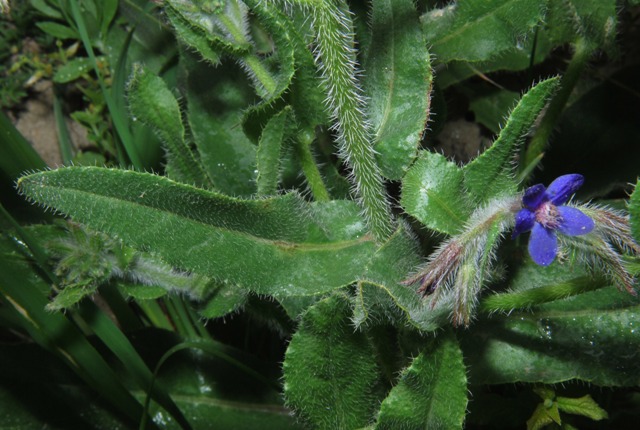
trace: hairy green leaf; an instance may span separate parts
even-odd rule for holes
[[[285,138],[287,137],[287,127],[290,120],[291,108],[286,108],[270,119],[263,131],[260,141],[256,156],[258,174],[256,179],[258,195],[272,195],[276,194],[279,181],[281,158],[281,153]]]
[[[185,138],[185,131],[182,121],[182,117],[178,103],[175,97],[162,79],[138,65],[134,70],[133,75],[130,81],[128,94],[131,111],[134,117],[151,127],[166,146],[168,162],[167,168],[169,176],[177,180],[202,186],[210,183],[200,164],[187,144]]]
[[[445,63],[455,60],[470,61],[486,61],[514,48],[518,41],[524,39],[543,18],[546,5],[545,0],[487,0],[482,2],[472,1],[460,1],[441,8],[432,10],[422,16],[421,20],[426,39],[438,62]]]
[[[440,154],[423,151],[418,159],[405,175],[402,191],[401,204],[406,212],[428,227],[436,231],[452,235],[457,233],[461,230],[472,211],[464,192],[464,176],[463,171]]]
[[[193,26],[183,17],[171,7],[166,7],[165,12],[175,31],[180,40],[188,46],[196,51],[205,60],[214,65],[220,63],[220,56],[204,30],[200,28]]]
[[[315,428],[322,429],[353,429],[362,427],[368,424],[376,404],[373,389],[379,378],[373,348],[364,333],[353,330],[349,319],[351,312],[348,300],[341,295],[333,295],[309,308],[302,318],[299,329],[292,338],[286,353],[283,365],[285,383],[284,392],[287,404],[303,419]]]
[[[558,78],[552,78],[541,82],[528,91],[520,100],[512,112],[497,139],[489,149],[464,167],[464,184],[470,195],[477,204],[485,204],[488,200],[516,191],[517,184],[513,176],[513,164],[518,147],[534,124],[558,85]]]
[[[377,158],[384,176],[390,179],[400,179],[415,157],[429,113],[429,101],[432,77],[428,51],[419,24],[414,2],[410,0],[395,1],[387,0],[377,0],[372,2],[371,42],[368,55],[364,64],[365,73],[363,86],[368,98],[368,116],[375,134],[374,139],[375,149],[378,153]]]
[[[185,64],[187,83],[188,120],[201,161],[216,190],[235,196],[246,196],[255,194],[256,160],[256,147],[246,136],[241,126],[243,111],[253,96],[252,91],[242,74],[236,67],[222,66],[215,69],[208,64],[197,61],[189,52],[183,52],[181,58]],[[210,80],[213,73],[218,77],[215,81]]]
[[[379,413],[376,429],[461,429],[464,422],[467,402],[467,379],[461,351],[454,333],[450,329],[437,337],[414,358],[410,366],[403,371],[397,384],[382,403]]]
[[[572,379],[579,379],[603,386],[635,386],[640,376],[640,366],[637,359],[640,342],[640,302],[638,298],[619,291],[612,286],[536,307],[536,313],[522,312],[512,313],[508,316],[496,316],[478,323],[469,335],[461,340],[470,371],[470,379],[473,384],[496,384],[518,382],[555,383]]]
[[[316,231],[309,206],[295,194],[263,200],[239,200],[174,182],[168,179],[148,174],[111,169],[79,167],[34,174],[20,179],[20,190],[31,199],[60,211],[93,228],[121,237],[124,242],[141,249],[151,249],[171,265],[208,276],[216,280],[274,296],[320,294],[350,283],[363,273],[365,265],[376,248],[370,236],[333,241],[318,237],[312,242],[305,241],[312,230]]]
[[[449,311],[444,314],[438,310],[431,309],[430,302],[421,298],[412,287],[399,284],[410,275],[421,262],[416,242],[405,225],[401,225],[385,244],[380,247],[368,265],[364,280],[358,283],[356,295],[353,299],[354,305],[353,323],[357,326],[384,323],[389,323],[397,327],[411,326],[420,331],[434,331],[445,322]]]

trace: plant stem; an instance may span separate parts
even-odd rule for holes
[[[547,146],[549,138],[558,121],[573,90],[594,49],[593,45],[587,41],[583,36],[575,42],[574,49],[574,54],[561,80],[559,91],[551,101],[547,110],[538,128],[527,149],[524,159],[524,163],[521,164],[521,172],[520,179],[524,181],[540,161]]]
[[[517,309],[528,308],[548,302],[565,298],[586,292],[601,288],[609,283],[600,279],[595,280],[591,277],[581,277],[565,282],[516,292],[495,294],[489,296],[482,300],[480,304],[480,311],[486,313],[504,312],[507,313]]]
[[[393,230],[393,221],[381,174],[375,158],[375,152],[371,144],[371,134],[364,113],[363,102],[357,80],[352,23],[346,4],[341,0],[316,2],[313,7],[315,29],[318,47],[318,58],[328,93],[328,101],[338,134],[339,154],[349,165],[356,192],[365,216],[374,235],[379,240],[385,240]]]

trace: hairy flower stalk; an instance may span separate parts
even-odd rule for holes
[[[357,79],[358,72],[355,60],[354,39],[351,20],[347,6],[340,0],[313,2],[312,8],[317,44],[317,61],[321,70],[328,94],[326,101],[330,109],[335,122],[334,126],[338,134],[339,154],[351,169],[351,178],[365,216],[375,237],[380,240],[386,239],[392,233],[393,223],[390,208],[387,199],[381,174],[375,158],[370,128],[363,110],[364,103]]]
[[[628,216],[609,208],[591,204],[576,205],[566,203],[585,180],[581,175],[572,174],[559,177],[547,187],[540,184],[530,187],[521,195],[498,198],[473,213],[461,233],[448,239],[429,259],[427,263],[420,271],[402,283],[406,285],[419,284],[417,292],[423,296],[431,296],[431,307],[450,307],[452,323],[457,326],[469,326],[481,288],[490,279],[497,246],[505,231],[514,227],[513,237],[531,231],[528,249],[533,262],[543,267],[552,264],[556,259],[563,263],[568,255],[594,273],[603,275],[620,289],[635,295],[634,278],[625,265],[623,253],[640,255],[640,247],[634,240],[631,233]]]
[[[419,284],[418,292],[424,296],[431,295],[431,307],[441,304],[452,307],[452,323],[457,326],[469,326],[481,287],[490,279],[492,264],[495,258],[495,251],[504,233],[514,226],[514,214],[521,208],[519,195],[491,200],[486,206],[475,211],[471,216],[462,233],[448,239],[430,258],[426,265],[402,284],[407,285]]]

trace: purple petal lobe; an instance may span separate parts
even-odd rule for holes
[[[526,208],[522,208],[515,216],[515,228],[513,232],[512,238],[514,238],[521,234],[531,230],[533,228],[535,221],[535,213]]]
[[[583,235],[592,231],[595,225],[593,220],[578,209],[567,206],[560,206],[556,208],[560,212],[561,220],[559,227],[558,225],[558,230],[565,235],[572,236]]]
[[[525,206],[530,209],[535,210],[541,203],[547,199],[546,191],[546,187],[541,184],[536,184],[526,189],[522,200]]]
[[[547,189],[546,193],[550,201],[555,205],[560,205],[566,202],[572,194],[574,194],[582,185],[584,181],[584,177],[579,174],[567,174],[569,175],[564,175],[557,178],[551,183]]]
[[[554,231],[547,229],[537,223],[533,227],[528,246],[529,254],[535,263],[542,266],[547,266],[552,263],[555,258],[557,251],[557,239]]]

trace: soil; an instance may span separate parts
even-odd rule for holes
[[[13,118],[15,126],[32,145],[48,166],[54,168],[63,164],[58,141],[58,136],[53,107],[53,84],[49,81],[40,81],[33,86],[34,95],[28,99],[17,118]],[[86,130],[79,124],[69,118],[65,119],[71,140],[76,148],[88,146]]]

